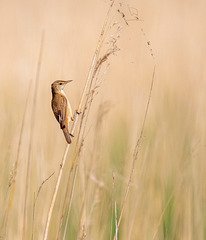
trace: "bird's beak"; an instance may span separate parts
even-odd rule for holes
[[[67,83],[66,84],[73,81],[74,80],[69,80],[65,82]]]
[[[73,81],[74,80],[69,80],[65,81],[65,82],[62,87],[63,90],[64,88],[69,82]]]

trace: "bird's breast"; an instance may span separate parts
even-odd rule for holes
[[[69,123],[72,117],[72,111],[71,106],[67,97],[63,91],[62,89],[61,94],[66,98],[67,104],[67,115],[66,113],[67,117]]]

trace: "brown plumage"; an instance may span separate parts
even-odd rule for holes
[[[73,80],[66,81],[60,80],[56,80],[58,81],[53,82],[51,86],[52,90],[52,101],[51,103],[53,112],[56,118],[60,125],[61,130],[62,129],[67,142],[69,144],[71,143],[71,139],[69,131],[69,123],[72,118],[72,112],[71,107],[67,98],[64,92],[63,91],[64,88],[67,83],[72,81]]]

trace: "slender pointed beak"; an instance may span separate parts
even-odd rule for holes
[[[67,83],[66,84],[73,81],[74,80],[69,80],[65,82]]]
[[[64,88],[68,83],[74,81],[72,80],[69,80],[65,81],[65,82],[62,87],[64,87],[61,89],[65,89]]]

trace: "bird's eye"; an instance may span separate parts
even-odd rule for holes
[[[62,85],[62,83],[59,83],[59,85]]]

